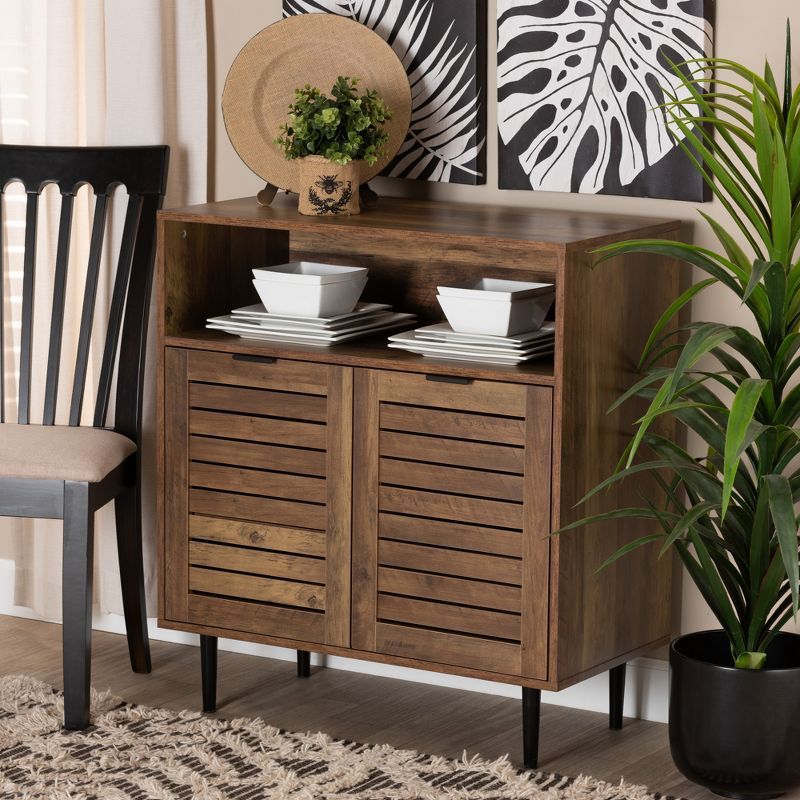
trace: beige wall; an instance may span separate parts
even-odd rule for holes
[[[581,211],[643,215],[683,219],[687,224],[687,234],[705,246],[714,246],[704,226],[693,227],[697,217],[693,204],[661,200],[502,190],[497,189],[497,141],[495,107],[495,0],[489,0],[488,99],[488,172],[486,186],[472,187],[384,179],[374,184],[378,191],[388,194],[414,193],[419,196],[473,203],[559,208]],[[264,185],[239,159],[228,140],[219,108],[225,77],[232,61],[245,42],[259,30],[280,18],[281,0],[211,0],[209,33],[211,37],[210,104],[211,123],[210,186],[211,200],[253,195]],[[759,69],[768,57],[779,75],[783,56],[785,21],[792,17],[796,35],[800,37],[800,11],[797,0],[717,0],[716,53]],[[676,625],[685,630],[716,626],[698,593],[686,581],[681,594],[676,600]],[[692,316],[697,319],[739,320],[741,324],[747,324],[736,299],[723,291],[705,294],[695,305]],[[704,205],[704,211],[723,219],[724,213],[716,202]],[[795,82],[800,78],[800,55],[795,68]]]

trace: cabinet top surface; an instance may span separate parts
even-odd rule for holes
[[[299,215],[295,198],[280,194],[269,207],[259,206],[254,196],[161,211],[160,216],[162,220],[295,230],[320,230],[330,228],[340,231],[349,231],[351,235],[368,236],[377,232],[391,232],[399,236],[442,236],[454,239],[488,238],[555,247],[572,246],[620,236],[658,236],[679,228],[680,222],[640,217],[444,202],[412,200],[382,196],[375,207],[363,208],[361,215],[345,217],[314,217]]]

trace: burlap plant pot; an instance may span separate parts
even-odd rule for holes
[[[364,161],[358,160],[352,161],[344,166],[334,163],[322,156],[312,155],[298,160],[300,185],[298,210],[301,214],[315,216],[352,215],[360,213],[359,198],[359,190]]]

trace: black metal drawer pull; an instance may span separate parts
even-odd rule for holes
[[[473,379],[464,377],[445,375],[428,374],[425,376],[427,381],[464,385],[468,385],[472,383]]]
[[[277,359],[273,357],[253,355],[235,354],[232,360],[254,363],[268,364],[275,363]]]

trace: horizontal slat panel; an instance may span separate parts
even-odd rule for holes
[[[480,415],[389,404],[385,403],[381,405],[380,418],[380,429],[454,437],[454,438],[520,446],[524,444],[524,420],[511,418]]]
[[[324,584],[325,580],[325,563],[322,559],[282,554],[195,541],[191,541],[189,547],[189,561],[192,566],[203,566],[267,576]]]
[[[514,585],[521,585],[522,573],[521,560],[517,559],[424,546],[392,541],[380,540],[378,562],[384,566],[390,566]]]
[[[484,639],[461,635],[424,630],[388,623],[376,623],[376,645],[379,652],[437,663],[451,664],[510,675],[520,675],[521,659],[521,649],[519,645],[502,642],[490,642]]]
[[[517,502],[523,502],[523,480],[519,476],[419,463],[386,458],[381,458],[380,463],[379,479],[381,483],[453,493],[468,494],[472,496],[485,497]]]
[[[190,466],[190,486],[202,487],[266,496],[322,503],[326,502],[326,480],[322,478],[302,476],[202,463],[192,462]]]
[[[444,547],[502,555],[520,558],[522,554],[522,534],[506,530],[409,517],[394,514],[382,513],[379,517],[379,535],[385,538],[436,545]]]
[[[378,620],[383,621],[396,622],[479,635],[489,637],[520,641],[521,627],[519,615],[425,601],[404,597],[380,594],[378,598]]]
[[[378,572],[378,591],[425,598],[517,613],[521,613],[521,591],[519,587],[486,583],[484,582],[381,567]]]
[[[396,512],[456,521],[510,528],[521,530],[523,526],[523,505],[493,500],[487,500],[429,492],[382,486],[379,493],[379,510],[384,511]]]
[[[229,630],[271,635],[276,637],[311,642],[325,642],[325,614],[316,611],[273,607],[252,602],[229,600],[192,594],[188,598],[188,621],[193,624],[212,626]]]
[[[207,435],[232,439],[239,439],[295,447],[313,448],[323,450],[326,446],[326,426],[321,424],[289,421],[197,410],[190,410],[190,433]]]
[[[525,387],[518,385],[489,381],[476,380],[466,384],[454,384],[428,381],[424,375],[411,375],[388,371],[382,371],[379,375],[378,389],[380,401],[428,406],[449,409],[521,417],[525,416],[526,410]]]
[[[246,495],[198,489],[191,489],[189,496],[190,512],[199,514],[248,520],[292,527],[308,528],[322,531],[326,530],[326,507],[321,505],[257,497]]]
[[[325,586],[300,583],[290,581],[244,575],[195,567],[190,570],[190,591],[220,595],[232,598],[247,599],[322,611],[325,607]]]
[[[190,460],[201,461],[247,467],[279,470],[283,472],[324,477],[326,458],[324,451],[283,447],[195,435],[190,437]]]
[[[241,386],[326,395],[331,371],[336,368],[320,364],[278,359],[273,364],[238,360],[231,354],[189,351],[188,356],[188,380]]]
[[[194,514],[189,517],[189,534],[191,538],[213,541],[220,543],[267,549],[318,557],[324,557],[326,553],[326,538],[324,532],[266,525],[253,522],[207,517]]]
[[[322,422],[326,421],[326,399],[322,396],[227,386],[190,382],[189,407],[219,410],[254,415],[271,416],[289,419]]]
[[[432,436],[419,436],[402,432],[382,431],[380,435],[380,454],[384,456],[465,467],[470,467],[514,473],[521,475],[524,471],[524,448],[440,438]]]

